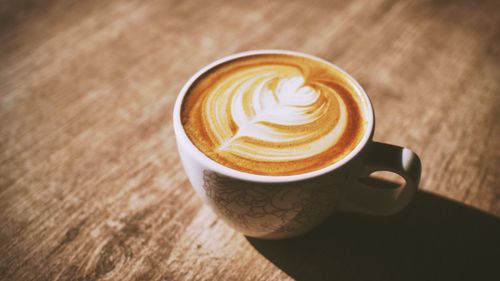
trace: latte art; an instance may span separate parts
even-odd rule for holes
[[[204,118],[218,145],[218,151],[229,153],[242,157],[262,161],[288,161],[306,158],[318,154],[327,149],[337,140],[346,123],[346,110],[342,100],[330,89],[320,84],[310,85],[305,85],[305,78],[295,69],[291,67],[269,66],[257,66],[227,79],[221,83],[207,99],[204,105]]]
[[[352,87],[325,64],[308,59],[282,55],[255,55],[257,56],[228,62],[209,73],[193,86],[183,105],[182,120],[186,132],[195,145],[210,158],[224,165],[247,172],[259,174],[285,175],[301,173],[317,169],[330,164],[347,154],[359,141],[364,125],[356,97],[351,93]]]

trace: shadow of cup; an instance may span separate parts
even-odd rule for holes
[[[262,240],[248,237],[249,242],[264,256],[295,280],[496,280],[500,275],[500,219],[451,200],[428,193],[419,191],[410,205],[402,212],[392,217],[380,217],[343,213],[334,214],[318,227],[305,235],[285,240]],[[389,183],[377,182],[380,187]]]

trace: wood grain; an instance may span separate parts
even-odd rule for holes
[[[423,233],[423,241],[416,237],[410,253],[414,259],[442,256],[474,269],[487,265],[498,243],[500,207],[500,6],[498,1],[233,1],[22,1],[0,2],[0,254],[0,280],[277,280],[362,279],[361,271],[376,280],[410,276],[412,260],[396,259],[403,252],[378,249],[379,240],[373,238],[362,245],[384,252],[373,260],[403,263],[399,271],[383,275],[384,267],[371,267],[364,251],[343,247],[342,241],[359,245],[348,232],[360,230],[351,223],[336,219],[310,234],[293,242],[257,242],[234,232],[214,215],[193,192],[179,162],[171,122],[172,105],[183,83],[199,68],[219,57],[243,50],[268,48],[289,49],[317,55],[338,64],[360,81],[372,99],[377,117],[376,140],[408,146],[419,154],[423,163],[422,192],[406,214],[381,223],[407,236],[415,227],[435,227],[443,238]],[[451,264],[444,262],[438,266],[425,262],[419,270],[425,277],[427,272],[440,273]],[[476,260],[474,264],[460,260],[459,247]],[[347,229],[339,236],[329,236],[334,223]],[[384,240],[389,249],[405,249],[405,245]],[[480,253],[465,245],[473,240],[485,253]],[[443,236],[452,236],[456,229],[464,237],[449,241]],[[476,236],[469,228],[484,229],[485,237]],[[370,225],[374,220],[353,217],[356,222]],[[443,245],[424,252],[418,245]],[[323,249],[340,248],[340,254]],[[396,228],[406,217],[405,228]]]

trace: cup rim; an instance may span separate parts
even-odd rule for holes
[[[173,111],[173,124],[178,148],[181,142],[185,145],[189,154],[206,167],[222,175],[247,181],[271,183],[282,183],[300,181],[320,176],[331,172],[343,166],[349,162],[362,151],[370,139],[374,128],[374,113],[372,104],[369,97],[359,83],[349,74],[341,68],[334,64],[324,59],[311,55],[294,51],[275,49],[260,49],[241,52],[222,57],[208,64],[196,72],[184,85],[177,96]],[[305,173],[290,175],[262,175],[249,173],[230,168],[223,165],[210,158],[197,148],[187,135],[181,122],[181,109],[184,98],[189,89],[196,80],[205,73],[217,66],[226,62],[244,57],[256,55],[264,55],[266,54],[279,54],[292,55],[307,58],[324,63],[345,75],[356,89],[358,93],[365,102],[364,106],[366,106],[363,113],[367,126],[363,136],[356,146],[346,155],[338,161],[319,169]]]

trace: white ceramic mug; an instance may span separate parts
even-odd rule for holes
[[[201,198],[228,224],[245,235],[262,238],[284,238],[299,235],[313,228],[334,212],[355,212],[376,215],[388,215],[396,213],[408,205],[417,190],[421,172],[421,164],[417,155],[409,149],[373,141],[374,123],[374,115],[371,103],[367,95],[360,85],[349,75],[333,64],[319,58],[300,53],[280,50],[258,50],[235,54],[220,59],[206,66],[199,71],[184,85],[177,98],[173,113],[173,122],[178,149],[185,170],[192,185]],[[201,75],[224,62],[257,54],[275,54],[277,53],[306,57],[323,62],[346,74],[357,88],[365,101],[365,106],[362,110],[367,123],[366,130],[360,142],[350,153],[340,160],[326,167],[314,171],[296,175],[284,176],[270,176],[250,174],[223,166],[204,155],[188,138],[181,123],[181,107],[184,97],[191,86]],[[395,189],[381,189],[360,181],[375,171],[391,171],[405,178],[406,184]]]

